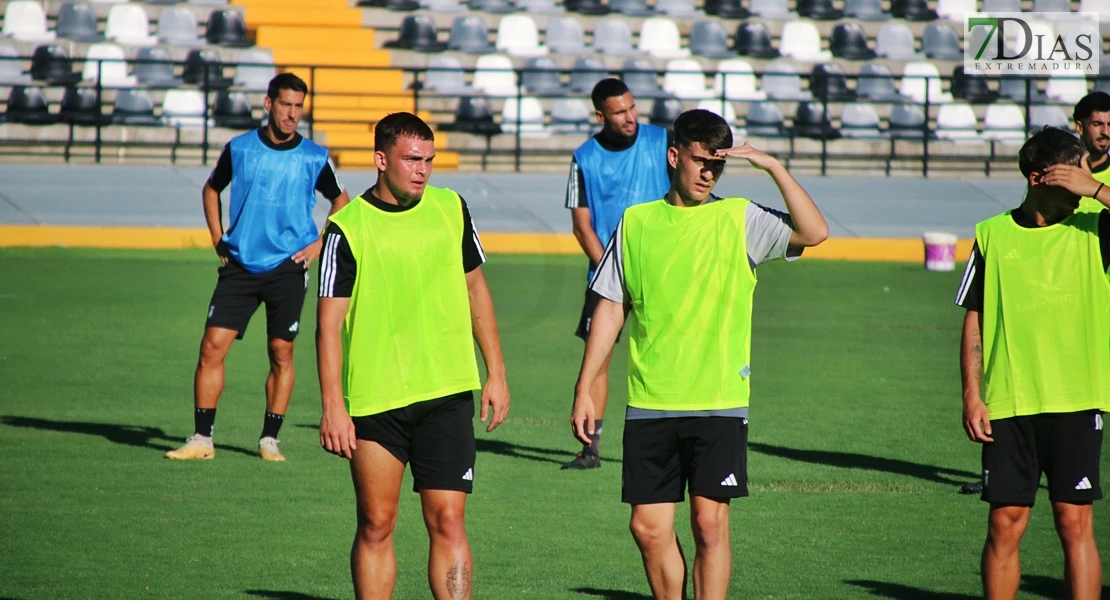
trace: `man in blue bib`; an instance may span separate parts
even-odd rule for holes
[[[671,188],[666,152],[671,145],[671,134],[664,128],[638,122],[638,112],[630,90],[622,80],[610,78],[596,83],[591,95],[597,121],[603,129],[582,144],[573,154],[566,195],[566,207],[572,211],[573,232],[589,261],[587,285],[593,277],[604,250],[624,212],[630,206],[662,198]],[[608,398],[608,356],[591,390],[598,422],[590,444],[562,469],[580,470],[600,467],[599,443],[602,428],[600,423]],[[591,320],[600,296],[587,290],[576,335],[584,341],[588,338]]]
[[[242,339],[250,319],[260,304],[265,304],[270,368],[266,384],[267,406],[257,452],[267,461],[285,461],[278,449],[277,437],[291,396],[294,381],[293,350],[307,286],[309,265],[321,252],[320,232],[312,216],[318,191],[331,202],[331,214],[348,204],[349,198],[335,174],[326,149],[296,133],[308,88],[302,79],[288,72],[272,78],[263,104],[270,115],[266,127],[236,136],[226,145],[203,190],[203,210],[215,249],[222,264],[209,307],[194,380],[194,433],[181,448],[165,453],[169,459],[210,459],[214,457],[212,435],[217,404],[224,385],[224,359],[235,339]],[[231,184],[228,227],[224,229],[220,193]]]

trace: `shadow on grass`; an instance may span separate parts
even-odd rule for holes
[[[288,591],[260,590],[247,590],[245,593],[250,596],[272,600],[334,600],[330,598]]]
[[[103,423],[71,421],[57,421],[17,416],[1,416],[0,423],[8,426],[66,433],[76,433],[101,437],[112,443],[155,450],[164,452],[176,448],[174,444],[183,441],[180,437],[167,435],[161,428]],[[253,456],[256,452],[238,447],[216,444],[217,449]]]
[[[1033,575],[1022,575],[1021,591],[1052,599],[1069,597],[1064,580],[1050,577]],[[1101,598],[1110,599],[1110,584],[1102,587]]]
[[[978,600],[981,596],[962,594],[939,592],[917,588],[901,584],[884,582],[860,580],[848,580],[844,582],[864,589],[874,596],[895,600]]]
[[[820,450],[807,450],[790,448],[755,442],[750,442],[749,449],[764,454],[797,461],[830,466],[877,471],[912,477],[926,481],[950,485],[960,485],[977,478],[976,474],[967,471],[880,457],[854,453]]]
[[[576,588],[571,591],[588,596],[600,598],[607,600],[651,600],[652,596],[633,592],[600,589],[596,588]]]
[[[499,440],[477,437],[475,441],[477,451],[500,455],[511,458],[562,465],[574,457],[571,453],[563,449],[553,449],[515,444]],[[621,463],[618,459],[605,458],[603,462]]]

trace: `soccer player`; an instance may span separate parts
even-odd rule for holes
[[[654,125],[638,123],[638,112],[632,95],[625,83],[618,79],[609,78],[596,83],[591,95],[597,120],[603,129],[585,142],[574,152],[567,186],[566,207],[572,211],[573,232],[589,261],[587,284],[592,278],[603,253],[624,210],[630,206],[662,198],[670,188],[670,177],[666,156],[672,140],[668,131]],[[599,452],[603,417],[608,397],[608,364],[611,357],[607,357],[591,391],[597,417],[597,427],[588,444],[572,461],[563,465],[563,469],[590,469],[602,466]],[[600,298],[586,287],[585,300],[576,333],[584,342],[588,336],[592,317]]]
[[[1110,293],[1106,271],[1110,266],[1110,212],[1076,212],[1081,196],[1089,194],[1105,206],[1110,202],[1110,191],[1093,178],[1086,163],[1084,144],[1068,131],[1046,127],[1030,136],[1019,152],[1019,167],[1028,187],[1021,206],[976,225],[976,240],[955,301],[966,310],[960,353],[963,389],[963,423],[969,439],[982,444],[983,500],[989,503],[988,530],[981,561],[984,596],[989,599],[1014,599],[1020,582],[1019,545],[1037,495],[1042,472],[1046,475],[1055,524],[1065,555],[1065,576],[1071,599],[1098,599],[1101,589],[1101,567],[1094,536],[1092,503],[1102,497],[1099,477],[1103,419],[1101,411],[1110,406]]]
[[[751,315],[757,265],[773,259],[798,257],[804,247],[817,245],[827,238],[828,226],[812,199],[778,160],[746,144],[733,148],[732,130],[722,118],[704,109],[684,112],[674,123],[675,145],[667,151],[674,173],[670,191],[660,200],[631,207],[625,213],[600,262],[590,288],[601,296],[584,353],[571,424],[584,444],[596,427],[595,404],[589,395],[622,326],[628,305],[635,317],[629,335],[628,406],[625,419],[622,501],[631,505],[631,531],[641,553],[650,588],[656,600],[685,599],[686,564],[674,530],[675,503],[684,501],[687,483],[691,501],[691,523],[696,549],[693,572],[696,599],[724,600],[730,579],[729,500],[747,496],[746,454],[750,367]],[[789,211],[789,216],[741,198],[716,199],[710,195],[729,158],[741,158],[773,177]]]
[[[404,469],[410,463],[430,541],[428,579],[434,599],[470,599],[473,568],[464,523],[465,504],[475,476],[474,401],[472,391],[480,386],[473,343],[476,339],[485,361],[488,379],[482,391],[480,417],[489,433],[504,420],[510,405],[492,298],[480,267],[485,258],[465,202],[453,191],[428,185],[435,154],[432,129],[414,114],[396,112],[376,124],[375,132],[376,184],[330,218],[321,265],[317,330],[318,364],[323,407],[320,434],[322,447],[349,460],[357,503],[357,527],[350,559],[356,599],[390,599],[396,576],[393,536]]]
[[[165,453],[169,459],[214,459],[213,432],[217,405],[224,386],[224,360],[234,340],[242,339],[250,319],[260,304],[265,304],[270,368],[265,386],[266,411],[257,453],[266,461],[284,461],[277,439],[294,387],[294,341],[300,328],[300,317],[307,288],[309,264],[320,255],[322,244],[313,216],[317,191],[330,201],[332,214],[350,201],[331,164],[327,150],[297,133],[308,88],[301,78],[285,72],[270,80],[264,105],[270,116],[266,127],[236,136],[225,146],[203,190],[203,209],[214,248],[222,264],[209,307],[194,379],[194,433],[181,448]],[[230,184],[229,226],[224,231],[220,193]]]
[[[1089,155],[1089,169],[1097,182],[1110,185],[1110,158],[1107,153],[1110,149],[1110,95],[1102,91],[1095,91],[1082,98],[1075,106],[1073,116],[1075,128]],[[1100,202],[1086,195],[1081,200],[1079,212],[1100,212],[1105,208]]]

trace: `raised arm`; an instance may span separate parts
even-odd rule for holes
[[[490,432],[504,421],[509,409],[510,399],[495,313],[491,295],[480,266],[466,274],[473,333],[482,355],[487,370],[487,379],[482,391],[480,419],[484,423],[489,421],[486,431]],[[492,405],[493,412],[491,419],[489,410]]]
[[[320,426],[320,443],[327,451],[348,459],[352,458],[357,442],[353,422],[345,407],[342,380],[343,351],[342,342],[342,328],[350,303],[350,297],[323,297],[318,300],[316,341],[317,345],[317,363],[322,403],[322,416]]]
[[[983,366],[983,356],[981,326],[981,312],[968,310],[965,315],[961,340],[960,359],[963,399],[963,418],[965,430],[970,440],[978,442],[992,442],[988,408],[981,399],[980,388]]]
[[[611,354],[625,319],[624,306],[602,296],[592,319],[583,359],[575,389],[575,400],[571,418],[571,423],[575,436],[585,444],[591,444],[590,436],[595,433],[595,424],[594,404],[589,393],[595,379],[599,374],[606,358]]]

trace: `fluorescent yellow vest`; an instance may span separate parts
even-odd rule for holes
[[[977,224],[976,240],[985,257],[983,328],[983,351],[984,355],[983,396],[991,419],[1046,413],[1063,413],[1110,407],[1110,285],[1102,268],[1097,213],[1076,213],[1058,224],[1039,228],[1024,228],[1015,223],[1008,212]]]
[[[663,200],[632,206],[624,212],[622,235],[623,269],[634,316],[629,337],[629,407],[656,410],[712,410],[748,407],[752,299],[757,279],[748,262],[745,239],[746,198],[729,198],[695,207],[676,207]]]
[[[1100,212],[1107,207],[1093,198],[1083,196],[1080,201],[1080,205],[1076,212]],[[1097,182],[1110,186],[1110,168],[1091,174]]]
[[[426,186],[422,199],[411,209],[397,213],[384,212],[358,197],[329,219],[343,230],[357,264],[355,284],[343,329],[344,360],[343,383],[348,412],[353,416],[371,415],[480,387],[472,334],[468,292],[460,249],[464,226],[460,199],[454,191]]]

